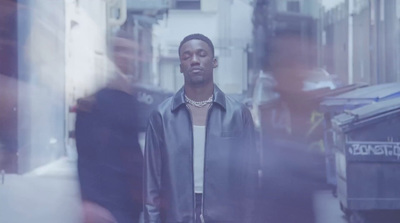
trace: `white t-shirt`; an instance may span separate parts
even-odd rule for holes
[[[195,193],[203,193],[203,188],[204,166],[205,144],[205,126],[203,126],[193,125],[193,146],[194,144],[193,152],[193,156],[194,178]]]

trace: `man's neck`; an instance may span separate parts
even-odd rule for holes
[[[208,99],[212,96],[214,89],[214,84],[212,83],[207,85],[201,86],[195,86],[195,87],[187,85],[184,86],[186,96],[195,101],[203,101]]]

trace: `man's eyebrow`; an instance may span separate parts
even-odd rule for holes
[[[188,50],[184,51],[181,53],[181,55],[190,54],[190,51]]]

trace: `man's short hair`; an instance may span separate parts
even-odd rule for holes
[[[183,44],[191,40],[195,39],[203,41],[208,44],[208,45],[211,49],[213,57],[214,55],[214,47],[212,42],[209,38],[202,34],[197,33],[195,34],[191,34],[185,37],[180,43],[178,51],[179,56],[180,58],[180,51]]]

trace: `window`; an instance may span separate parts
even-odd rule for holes
[[[298,1],[290,1],[288,2],[287,3],[287,11],[291,12],[295,12],[299,13],[300,11],[300,2]]]
[[[200,9],[201,7],[200,0],[176,0],[175,3],[175,9]]]

